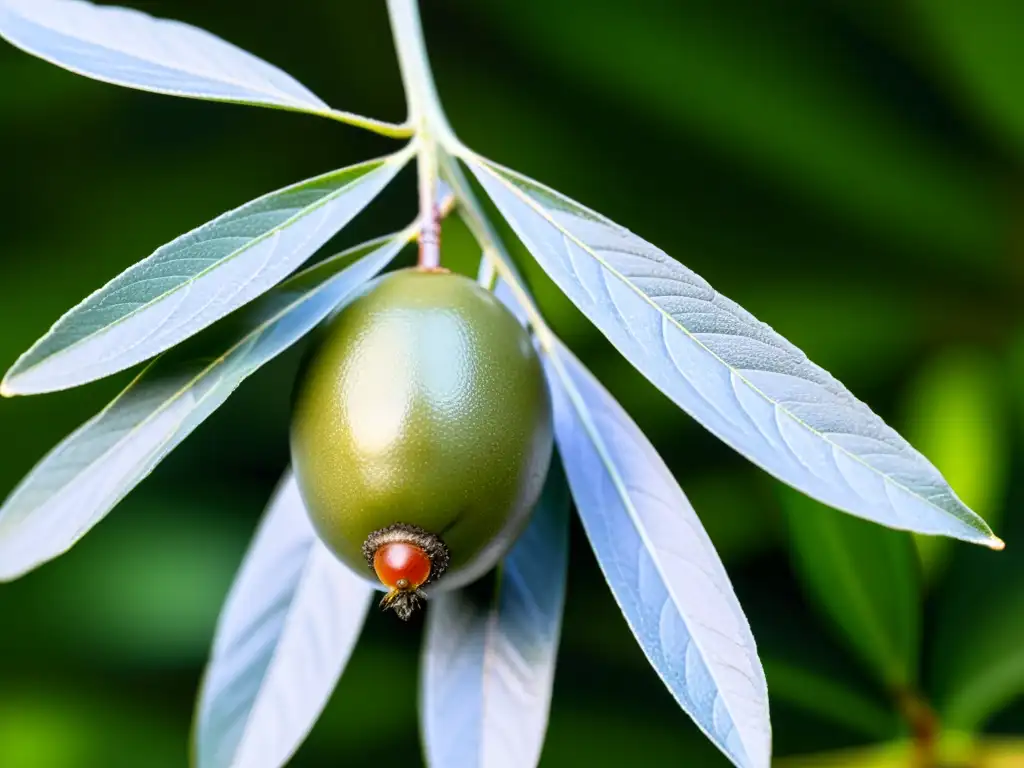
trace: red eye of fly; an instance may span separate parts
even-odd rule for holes
[[[373,561],[374,569],[381,583],[388,588],[401,590],[416,589],[429,579],[431,572],[431,560],[424,550],[414,544],[403,542],[389,542],[380,546],[374,554]]]

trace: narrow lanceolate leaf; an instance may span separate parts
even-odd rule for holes
[[[905,395],[905,408],[902,421],[905,433],[935,464],[956,488],[964,501],[993,525],[1000,524],[1013,454],[1005,372],[998,361],[985,350],[947,348],[918,370]],[[916,541],[926,578],[934,583],[955,550],[948,539],[918,536]]]
[[[787,527],[796,570],[806,590],[817,607],[838,630],[842,638],[880,681],[893,689],[905,689],[916,682],[920,636],[920,568],[910,534],[885,529],[848,516],[836,515],[815,501],[782,486],[782,505],[788,521]]]
[[[397,173],[410,155],[406,150],[390,157],[374,160],[315,178],[259,198],[180,237],[132,267],[67,313],[13,365],[0,386],[4,396],[41,393],[69,388],[121,371],[167,350],[270,289],[302,263],[361,211]]]
[[[771,740],[766,682],[751,631],[726,573],[697,515],[660,457],[623,409],[570,352],[558,343],[546,351],[545,364],[554,399],[556,437],[577,509],[603,572],[624,615],[649,660],[682,708],[735,765],[745,768],[767,768],[770,762]]]
[[[440,768],[529,768],[538,765],[546,731],[564,603],[568,549],[568,494],[565,477],[556,461],[531,523],[500,566],[496,592],[482,597],[467,589],[433,596],[427,616],[427,633],[423,664],[421,719],[428,765]]]
[[[140,11],[112,6],[98,6],[79,0],[0,0],[0,35],[19,48],[70,71],[105,82],[146,91],[184,97],[264,106],[319,114],[386,133],[399,127],[348,113],[335,111],[291,76],[255,56],[199,28],[175,21],[154,18]]]
[[[465,151],[466,161],[514,230],[552,279],[634,365],[674,401],[726,443],[779,478],[820,501],[850,513],[892,527],[955,537],[997,548],[1003,546],[982,519],[961,502],[936,468],[828,373],[810,361],[805,354],[739,306],[714,291],[703,279],[626,229],[541,184]]]
[[[395,256],[411,235],[406,233],[370,243],[305,271],[181,347],[156,360],[106,408],[62,442],[36,466],[0,507],[0,581],[15,578],[67,550],[153,469],[178,444],[221,405],[243,380],[310,331]]]
[[[369,583],[344,567],[318,539],[306,515],[296,482],[289,472],[276,494],[223,609],[199,701],[195,726],[196,768],[278,768],[285,764],[310,731],[334,689],[361,631],[373,590]]]

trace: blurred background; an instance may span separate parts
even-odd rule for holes
[[[714,540],[749,616],[769,680],[778,765],[1024,767],[1024,279],[1024,4],[1016,0],[676,0],[543,0],[500,3],[429,0],[422,13],[441,95],[458,134],[477,151],[557,188],[655,242],[800,346],[914,442],[1008,543],[1002,554],[947,541],[922,540],[862,523],[798,497],[714,440],[637,374],[511,244],[554,328],[622,401],[674,470]],[[0,589],[0,762],[4,768],[168,768],[185,765],[194,696],[221,604],[270,491],[286,465],[288,404],[298,348],[257,374],[70,554]],[[85,80],[0,45],[3,211],[0,232],[0,367],[6,368],[70,306],[172,237],[269,190],[391,150],[394,142],[313,117],[146,95]],[[646,663],[609,595],[578,524],[574,524],[569,600],[543,766],[727,765],[674,702]],[[286,69],[337,108],[401,121],[404,105],[384,5],[318,0],[275,6],[243,0],[135,0],[126,4],[204,27]],[[415,708],[420,627],[374,613],[330,707],[292,765],[419,765]],[[131,377],[126,374],[72,392],[0,402],[0,494],[6,493],[52,445],[105,404]],[[407,173],[331,245],[335,249],[402,226],[414,216],[413,178]],[[444,260],[472,272],[476,251],[464,230],[446,225]]]

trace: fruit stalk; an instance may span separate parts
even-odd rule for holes
[[[440,222],[441,218],[437,199],[438,179],[437,155],[435,149],[423,147],[417,157],[419,197],[419,206],[421,226],[419,236],[419,267],[423,269],[438,269],[441,264],[440,243],[441,231]]]

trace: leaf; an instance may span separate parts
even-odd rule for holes
[[[921,630],[920,589],[917,558],[912,541],[906,534],[881,528],[848,516],[835,515],[814,500],[782,487],[782,505],[787,516],[791,548],[796,570],[813,602],[838,630],[841,636],[882,682],[897,690],[915,683]]]
[[[1002,546],[982,519],[964,505],[933,466],[829,374],[808,360],[802,352],[737,305],[714,291],[703,279],[629,231],[543,185],[463,150],[464,158],[509,224],[555,283],[642,373],[681,407],[731,447],[787,483],[831,506],[891,527],[948,535],[998,548]]]
[[[556,460],[530,524],[499,567],[495,592],[480,599],[471,588],[438,594],[430,600],[423,663],[421,722],[428,765],[446,768],[530,768],[538,764],[546,732],[564,604],[568,550],[569,501],[565,478]]]
[[[347,569],[321,543],[310,524],[294,478],[288,473],[277,491],[222,612],[198,704],[195,743],[197,768],[226,768],[233,766],[276,768],[285,764],[312,728],[335,687],[362,629],[373,589],[367,581]]]
[[[1003,372],[988,355],[972,349],[950,349],[943,352],[917,373],[907,393],[903,419],[905,433],[935,464],[958,490],[963,500],[993,525],[1000,522],[1009,471],[1011,453],[1007,399],[1002,382]],[[917,543],[926,575],[932,580],[939,574],[950,554],[947,540],[919,536]]]
[[[294,78],[268,63],[206,31],[180,22],[155,18],[136,10],[112,6],[99,6],[80,0],[1,0],[0,5],[0,35],[19,48],[67,70],[100,81],[156,93],[199,99],[264,106],[316,114],[399,136],[399,127],[331,108]]]
[[[159,462],[227,399],[243,380],[309,332],[395,256],[411,236],[408,232],[368,243],[302,272],[245,309],[152,363],[137,379],[101,412],[58,445],[29,474],[0,507],[0,580],[11,580],[67,550],[155,468]]]
[[[757,768],[769,766],[771,741],[766,683],[750,629],[717,553],[687,499],[650,443],[616,402],[563,345],[546,349],[545,364],[553,394],[556,438],[576,505],[600,566],[627,621],[650,662],[681,706],[736,766]]]
[[[124,370],[176,345],[271,288],[301,264],[365,207],[397,173],[411,155],[405,151],[305,181],[257,199],[172,241],[113,280],[62,317],[51,330],[18,359],[0,385],[2,395],[35,394],[69,388]]]

